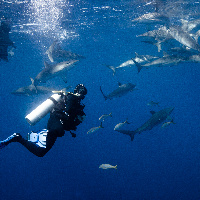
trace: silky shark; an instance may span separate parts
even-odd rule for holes
[[[150,130],[154,127],[162,123],[167,119],[174,109],[174,107],[168,107],[170,108],[166,108],[161,110],[157,112],[151,111],[152,116],[151,117],[150,119],[146,121],[143,125],[136,129],[135,131],[123,130],[116,129],[116,131],[117,131],[124,134],[128,135],[132,138],[131,139],[132,142],[136,133],[140,133],[139,134],[144,131]]]
[[[103,95],[105,99],[105,100],[110,99],[117,98],[115,97],[120,97],[128,93],[129,92],[134,90],[136,85],[135,85],[131,83],[124,84],[118,83],[119,87],[113,91],[109,94],[108,95],[104,95],[103,91],[102,90],[100,85],[100,90]]]
[[[133,59],[133,61],[136,65],[138,69],[138,72],[140,72],[142,68],[148,68],[153,66],[157,67],[169,65],[170,66],[175,65],[181,62],[187,61],[190,58],[186,56],[187,57],[183,57],[176,55],[166,55],[161,58],[159,58],[151,62],[147,63],[143,65],[142,65],[139,63],[134,60],[136,59]]]
[[[134,23],[149,24],[163,24],[168,25],[169,23],[169,18],[166,16],[157,12],[151,12],[153,13],[148,13],[141,16],[131,21]]]
[[[170,26],[168,30],[169,34],[171,34],[172,37],[180,43],[187,47],[195,50],[200,52],[200,45],[195,41],[196,40],[192,38],[188,32],[184,31],[181,27],[173,25],[174,26]]]
[[[36,86],[34,85],[34,81],[31,77],[31,80],[32,84],[28,86],[22,87],[12,92],[11,93],[11,94],[18,95],[33,96],[31,95],[45,94],[49,93],[55,90],[56,89],[40,86]]]
[[[144,63],[149,62],[158,58],[158,57],[153,56],[149,55],[139,55],[139,54],[135,52],[135,56],[134,60],[139,63]],[[126,67],[130,67],[135,66],[135,64],[133,60],[131,59],[129,60],[128,60],[119,65],[120,66],[115,67],[110,65],[106,65],[106,67],[107,67],[113,71],[113,75],[115,75],[116,71],[116,69],[118,69]],[[140,71],[139,67],[138,69],[137,67],[138,72]]]
[[[53,43],[46,52],[46,53],[48,56],[51,62],[57,61],[58,62],[62,62],[62,61],[78,59],[84,58],[83,56],[73,53],[69,51],[63,50],[58,43],[58,41],[54,41]]]
[[[68,61],[63,62],[56,64],[51,64],[51,65],[44,62],[45,68],[45,69],[40,72],[36,77],[34,81],[34,85],[36,86],[41,83],[45,83],[48,80],[54,77],[58,76],[62,76],[63,80],[66,82],[67,82],[66,77],[67,70],[68,71],[74,67],[74,64],[78,62],[78,60],[70,60]]]
[[[138,37],[142,37],[146,39],[143,41],[141,41],[147,43],[157,46],[158,50],[159,53],[162,49],[161,44],[169,40],[169,39],[173,39],[173,38],[168,32],[168,30],[166,26],[163,26],[161,27],[157,30],[155,30],[149,31],[143,34],[136,36]]]
[[[189,21],[182,19],[181,18],[182,25],[182,29],[185,31],[189,32],[194,29],[199,29],[200,25],[200,19],[197,19]]]

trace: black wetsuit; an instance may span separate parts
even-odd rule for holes
[[[28,140],[23,138],[19,133],[15,133],[10,136],[4,140],[0,142],[0,149],[4,147],[13,142],[19,142],[31,152],[37,156],[42,157],[51,149],[55,142],[58,137],[62,137],[65,133],[65,131],[70,131],[73,138],[77,135],[71,131],[75,131],[78,125],[84,120],[85,114],[83,110],[85,106],[81,104],[81,100],[85,98],[87,91],[83,84],[78,84],[75,88],[73,93],[68,93],[67,95],[61,94],[61,100],[58,102],[54,101],[55,105],[53,109],[50,114],[50,117],[47,124],[47,129],[43,129],[42,131],[30,133],[28,135]]]
[[[37,156],[42,157],[51,149],[55,142],[57,138],[58,137],[62,137],[65,133],[65,131],[70,131],[70,132],[73,138],[77,136],[75,134],[71,132],[71,130],[76,130],[78,125],[83,122],[82,121],[83,117],[84,118],[85,114],[83,110],[85,106],[80,104],[81,98],[80,98],[72,93],[70,93],[65,96],[63,96],[63,100],[57,104],[53,110],[50,114],[50,117],[48,121],[47,128],[48,132],[46,140],[46,148],[43,148],[38,146],[34,143],[28,141],[21,137],[17,138],[17,142],[21,143],[24,146],[31,152]]]

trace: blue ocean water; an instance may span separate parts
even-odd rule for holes
[[[199,63],[187,62],[171,66],[142,69],[139,74],[135,66],[117,69],[115,77],[105,65],[111,65],[116,67],[135,56],[135,52],[141,55],[163,56],[163,51],[158,52],[157,47],[143,42],[137,35],[156,29],[159,25],[133,24],[132,20],[144,14],[155,11],[155,3],[159,4],[161,10],[168,13],[173,24],[180,24],[181,19],[190,20],[199,18],[199,1],[154,1],[106,0],[96,1],[35,0],[3,0],[0,4],[0,20],[9,19],[11,22],[10,39],[15,43],[14,56],[9,55],[9,62],[0,61],[1,71],[1,94],[0,98],[1,104],[0,141],[15,132],[19,132],[25,137],[28,132],[45,128],[49,115],[34,126],[30,126],[25,120],[25,116],[41,103],[48,98],[49,94],[34,96],[15,96],[10,93],[17,88],[31,84],[30,77],[34,78],[44,67],[44,61],[49,62],[46,52],[49,47],[54,41],[58,40],[63,49],[85,56],[67,75],[68,79],[67,85],[59,76],[50,80],[43,85],[53,87],[59,90],[70,84],[73,88],[78,84],[83,83],[89,92],[84,100],[86,117],[85,121],[78,126],[75,139],[67,132],[63,138],[58,138],[52,149],[42,158],[38,158],[18,143],[12,143],[0,151],[1,162],[0,169],[0,200],[24,199],[33,200],[75,199],[79,200],[100,199],[117,199],[130,200],[134,199],[157,200],[180,199],[195,200],[200,199],[200,158],[199,115],[200,111],[199,100],[200,83],[199,79],[200,73]],[[134,141],[130,141],[130,137],[114,131],[115,125],[128,119],[131,124],[126,126],[131,130],[135,130],[151,117],[150,110],[158,111],[162,108],[174,106],[175,108],[171,115],[175,123],[165,128],[157,126],[151,130],[135,135]],[[100,91],[100,85],[106,95],[118,87],[118,82],[136,84],[137,90],[131,92],[124,96],[105,101]],[[112,117],[106,119],[103,123],[103,128],[91,134],[86,134],[89,129],[100,125],[99,116],[112,112]],[[117,170],[113,169],[105,170],[99,168],[100,164],[106,164],[117,165]],[[160,107],[146,105],[151,101],[159,102]]]

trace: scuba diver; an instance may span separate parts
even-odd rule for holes
[[[42,157],[51,149],[55,142],[57,138],[64,136],[66,130],[71,133],[72,137],[76,137],[76,133],[70,132],[76,130],[78,125],[84,120],[85,114],[83,110],[85,106],[81,104],[81,100],[85,98],[87,91],[83,84],[78,84],[74,90],[74,93],[65,93],[61,91],[60,93],[54,95],[49,98],[42,104],[28,115],[27,114],[26,118],[28,122],[33,125],[41,119],[41,114],[43,118],[44,116],[50,111],[50,117],[47,124],[47,129],[44,129],[38,132],[34,132],[28,133],[27,139],[24,139],[19,133],[15,133],[10,136],[6,139],[0,142],[0,148],[2,148],[13,142],[19,142],[31,152],[37,156]],[[57,101],[52,97],[56,95],[60,99]],[[41,110],[43,106],[45,109]],[[51,107],[51,109],[49,110],[48,109]]]
[[[9,33],[11,29],[10,27],[10,23],[9,20],[5,20],[7,21],[2,21],[0,27],[0,60],[3,59],[3,60],[8,61],[8,46],[12,46],[12,47],[16,48],[14,44],[10,39],[9,37]]]

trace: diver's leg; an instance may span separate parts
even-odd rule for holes
[[[21,138],[18,142],[20,143],[30,151],[30,152],[39,157],[42,157],[51,149],[55,142],[57,138],[55,135],[55,133],[53,132],[48,131],[45,139],[44,145],[42,145],[42,147],[38,145],[34,142],[29,141],[23,138]]]
[[[38,146],[34,143],[23,138],[21,138],[18,142],[28,149],[30,152],[39,157],[43,157],[48,151],[47,148],[40,147]]]
[[[45,147],[41,147],[39,146],[34,142],[29,141],[23,138],[20,134],[16,133],[10,136],[6,139],[2,141],[0,141],[0,148],[2,148],[13,142],[18,142],[20,143],[30,151],[30,152],[39,157],[42,157],[51,149],[55,142],[57,138],[53,132],[48,132],[46,139],[46,143]]]

